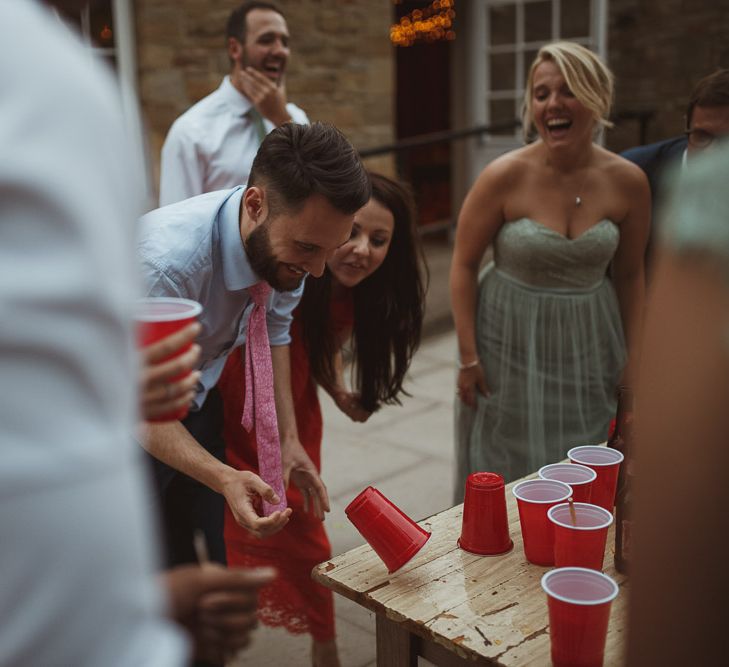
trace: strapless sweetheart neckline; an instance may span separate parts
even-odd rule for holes
[[[515,224],[522,221],[527,221],[540,228],[567,241],[572,242],[579,240],[586,235],[606,222],[616,226],[618,225],[608,218],[604,218],[589,227],[576,237],[572,238],[568,237],[561,233],[547,226],[540,222],[526,216],[504,223],[507,224]]]

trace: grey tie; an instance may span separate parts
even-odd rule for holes
[[[268,133],[264,124],[262,115],[260,113],[255,107],[251,107],[246,115],[250,122],[255,128],[258,134],[259,142],[262,142]]]

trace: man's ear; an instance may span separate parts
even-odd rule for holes
[[[232,59],[234,63],[238,63],[243,52],[244,47],[242,43],[237,39],[232,37],[228,37],[227,47],[228,49],[228,56]]]
[[[246,214],[249,220],[253,223],[252,226],[256,227],[263,223],[268,218],[268,203],[265,189],[259,186],[251,186],[247,188],[243,198],[243,203]]]

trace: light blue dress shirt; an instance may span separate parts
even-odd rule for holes
[[[204,308],[199,320],[203,329],[197,340],[202,349],[199,365],[202,374],[192,410],[200,410],[210,389],[217,383],[228,355],[232,350],[245,343],[248,318],[253,304],[246,289],[261,280],[252,270],[241,239],[239,213],[244,188],[240,186],[233,189],[208,193],[152,211],[140,219],[139,251],[149,296],[181,297],[198,301]],[[267,306],[267,325],[270,344],[274,347],[290,343],[289,330],[293,312],[303,293],[303,282],[295,291],[287,292],[272,291]]]

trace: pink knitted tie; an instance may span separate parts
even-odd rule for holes
[[[280,442],[275,405],[273,372],[266,320],[266,302],[272,288],[265,282],[260,282],[247,289],[255,304],[249,317],[245,350],[245,396],[244,409],[241,423],[249,433],[255,424],[259,472],[260,477],[273,488],[281,500],[275,506],[263,500],[263,516],[268,516],[275,511],[285,509],[287,505],[283,480]]]

